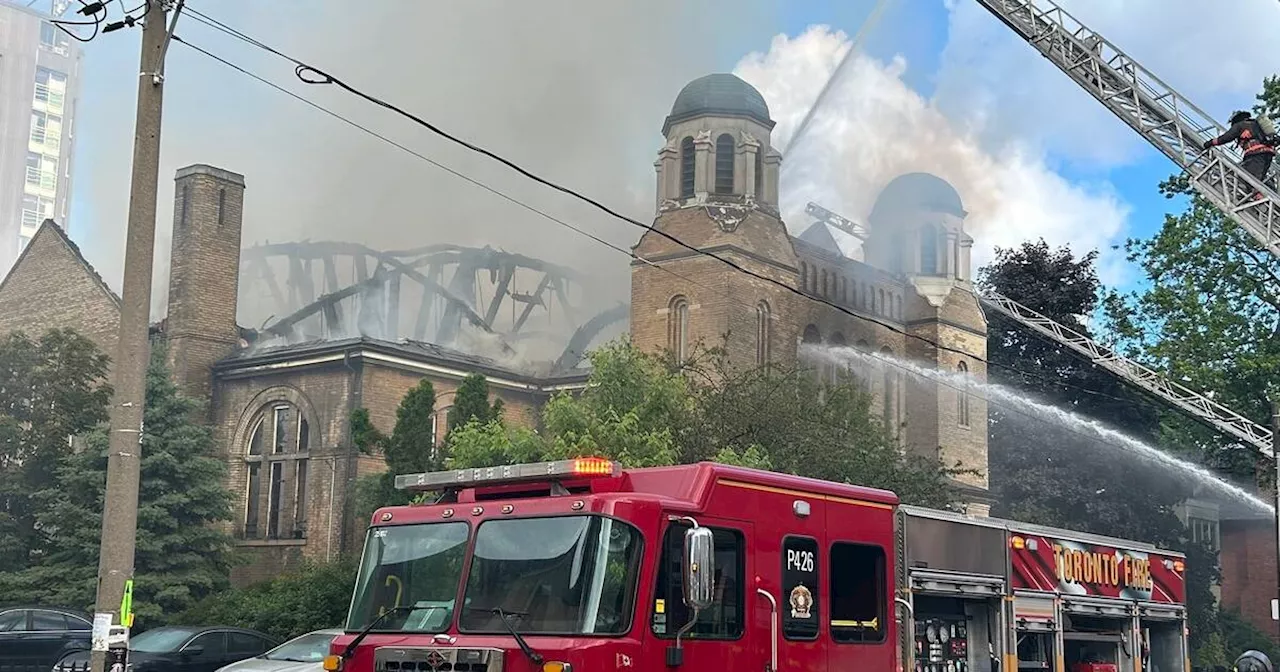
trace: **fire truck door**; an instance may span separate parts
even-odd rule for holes
[[[713,532],[714,555],[712,605],[698,613],[696,621],[689,625],[694,613],[683,604],[682,584],[684,532],[689,528],[685,522],[671,522],[664,532],[656,589],[651,606],[649,628],[659,645],[652,648],[662,657],[665,648],[674,646],[677,632],[688,626],[681,643],[683,663],[681,670],[712,670],[723,667],[724,661],[745,650],[754,652],[761,638],[754,625],[756,609],[755,581],[747,578],[757,576],[749,550],[756,541],[751,524],[739,521],[721,520],[708,516],[696,516],[697,523]],[[759,657],[760,670],[768,659]]]

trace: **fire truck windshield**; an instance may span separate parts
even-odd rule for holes
[[[443,632],[452,621],[456,593],[463,566],[470,527],[464,522],[436,523],[370,528],[347,624],[347,630],[362,630],[389,609],[404,606],[415,607],[387,616],[377,626],[374,631]]]
[[[625,522],[597,515],[574,515],[557,517],[489,520],[479,525],[459,623],[460,632],[507,633],[503,617],[522,635],[592,635],[620,634],[629,630],[642,548],[641,533]]]

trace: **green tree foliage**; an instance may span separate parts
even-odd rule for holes
[[[989,405],[989,458],[996,514],[1018,520],[1148,542],[1188,553],[1187,597],[1192,649],[1200,660],[1215,660],[1222,646],[1211,585],[1218,579],[1216,557],[1210,550],[1184,540],[1185,530],[1173,509],[1196,490],[1184,475],[1133,455],[1078,428],[1047,422],[1018,409]],[[1043,340],[1002,315],[989,312],[988,345],[989,381],[1019,390],[1019,394],[1076,413],[1164,449],[1169,449],[1168,425],[1179,420],[1112,375],[1050,341]],[[1094,252],[1076,259],[1067,248],[1053,249],[1041,241],[998,251],[995,261],[980,272],[980,283],[1086,336],[1094,337],[1082,318],[1097,310],[1100,286],[1094,267]]]
[[[222,592],[204,599],[179,615],[175,620],[178,624],[205,625],[212,623],[225,624],[254,629],[271,635],[281,641],[314,630],[339,627],[343,625],[357,571],[357,561],[345,558],[330,563],[306,563],[294,570],[268,581]]]
[[[447,416],[447,429],[450,433],[456,428],[474,421],[482,424],[501,419],[503,405],[501,399],[497,398],[490,404],[487,379],[480,373],[471,373],[464,378],[456,392],[453,405],[449,410]]]
[[[1043,418],[1020,408],[992,402],[989,406],[989,459],[996,514],[1019,520],[1169,545],[1179,542],[1183,530],[1172,509],[1191,491],[1176,475],[1144,461],[1082,429]],[[1018,395],[1073,412],[1151,443],[1159,430],[1159,411],[1147,400],[1123,385],[1117,378],[1056,343],[1040,337],[995,311],[988,314],[988,381],[1016,390]],[[1052,249],[1042,240],[1011,249],[999,249],[994,261],[980,271],[980,284],[985,290],[997,292],[1085,335],[1092,335],[1083,318],[1095,312],[1100,285],[1094,266],[1096,252],[1077,258],[1066,248]]]
[[[111,390],[104,383],[109,361],[91,341],[69,330],[52,330],[35,341],[19,332],[0,340],[0,566],[6,574],[40,562],[48,549],[45,538],[38,529],[37,517],[41,510],[36,494],[55,488],[59,481],[58,467],[71,451],[69,437],[81,435],[105,420]]]
[[[231,555],[230,538],[215,525],[230,519],[230,494],[225,488],[225,464],[215,456],[211,429],[192,421],[201,403],[181,396],[168,375],[162,349],[154,349],[147,375],[135,569],[135,610],[142,625],[153,626],[191,606],[200,599],[226,587]],[[0,594],[22,597],[21,601],[82,607],[91,606],[95,593],[102,509],[105,493],[108,434],[101,426],[87,437],[84,448],[61,457],[54,482],[35,492],[42,547],[47,549],[39,564],[0,578]]]
[[[397,409],[395,426],[389,435],[383,433],[374,426],[366,408],[356,408],[349,419],[352,442],[365,454],[383,454],[389,469],[385,472],[362,477],[356,484],[355,509],[358,516],[366,519],[379,506],[408,504],[412,499],[409,494],[394,488],[394,475],[429,471],[439,468],[441,461],[434,442],[435,392],[431,382],[424,378],[405,395]]]
[[[560,394],[545,406],[541,432],[503,426],[500,422],[472,423],[454,430],[449,467],[462,468],[588,455],[608,456],[632,467],[667,465],[707,459],[895,490],[908,502],[945,507],[956,499],[947,477],[954,474],[935,462],[903,457],[897,445],[870,411],[870,397],[851,384],[824,388],[804,369],[773,366],[743,371],[730,367],[721,352],[706,351],[679,370],[669,368],[664,358],[648,355],[621,340],[591,352],[592,372],[586,388],[580,395]]]
[[[1184,173],[1163,182],[1159,188],[1166,197],[1188,205],[1181,213],[1167,215],[1161,230],[1148,240],[1130,240],[1125,244],[1129,259],[1143,269],[1148,281],[1145,288],[1126,296],[1110,295],[1107,302],[1110,327],[1122,337],[1127,353],[1195,389],[1215,392],[1215,400],[1263,425],[1269,422],[1270,411],[1265,392],[1273,388],[1280,365],[1280,261],[1191,187]],[[1179,418],[1169,440],[1200,450],[1206,463],[1242,478],[1251,476],[1256,467],[1253,455]],[[1280,77],[1266,78],[1255,110],[1280,116]]]

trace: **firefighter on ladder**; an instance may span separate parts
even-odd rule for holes
[[[1248,111],[1237,111],[1230,119],[1230,128],[1223,134],[1204,143],[1202,147],[1205,150],[1232,142],[1237,144],[1243,156],[1241,167],[1260,182],[1264,181],[1275,155],[1274,138],[1268,136],[1259,122]],[[1259,191],[1252,196],[1255,201],[1264,197]]]

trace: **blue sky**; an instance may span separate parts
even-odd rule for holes
[[[714,0],[694,8],[668,3],[662,10],[688,19],[628,9],[593,9],[586,15],[569,2],[523,19],[492,3],[426,13],[437,26],[416,27],[409,15],[432,3],[385,5],[354,15],[346,2],[290,3],[193,0],[192,6],[289,51],[349,74],[353,80],[448,123],[449,127],[617,202],[633,199],[638,213],[647,207],[656,129],[680,82],[709,71],[734,69],[747,54],[769,52],[778,33],[795,38],[819,23],[852,37],[874,7],[871,0],[784,2]],[[497,239],[538,252],[545,239],[487,226],[510,215],[412,160],[175,44],[169,65],[161,180],[158,267],[166,263],[173,169],[192,162],[210,162],[246,173],[249,184],[245,241],[366,237],[370,244],[401,244],[428,235],[466,242]],[[969,0],[950,10],[944,0],[894,0],[860,48],[883,65],[905,58],[901,81],[962,131],[971,129],[978,94],[985,103],[977,145],[1009,172],[1023,164],[1000,158],[1012,146],[1029,153],[1034,170],[1064,178],[1073,198],[1098,211],[1109,191],[1129,213],[1115,231],[1084,238],[1049,229],[1050,242],[1084,241],[1101,247],[1152,234],[1178,205],[1161,197],[1155,187],[1174,167]],[[71,230],[109,282],[118,276],[126,205],[139,35],[135,29],[101,37],[88,45],[78,127]],[[1271,53],[1266,39],[1244,40],[1202,23],[1191,7],[1164,12],[1145,32],[1135,17],[1150,17],[1154,0],[1063,0],[1063,4],[1216,115],[1250,102],[1262,72],[1253,53]],[[299,91],[483,178],[506,179],[397,121],[330,91]],[[187,20],[178,33],[287,86],[291,68],[241,43]],[[1219,48],[1229,67],[1222,71],[1147,33],[1169,28]],[[450,225],[351,224],[362,216],[393,223],[418,214],[420,185],[440,185],[432,205]],[[567,102],[550,98],[562,87],[576,110],[600,108],[587,129],[561,120]],[[403,181],[373,190],[345,189],[375,167]],[[1280,19],[1274,0],[1238,0],[1255,11]],[[499,101],[495,89],[523,84],[520,104]],[[606,235],[629,241],[632,235],[608,222],[590,221]],[[1141,283],[1140,273],[1111,273],[1127,288]],[[1055,202],[1009,211],[1054,214]],[[604,22],[633,28],[611,34],[592,29]],[[1022,224],[998,234],[1007,243],[1024,234]],[[529,199],[546,199],[517,183],[505,183]],[[1093,224],[1084,214],[1065,228],[1085,229]],[[567,205],[562,212],[587,217]],[[771,100],[775,112],[787,105]]]

